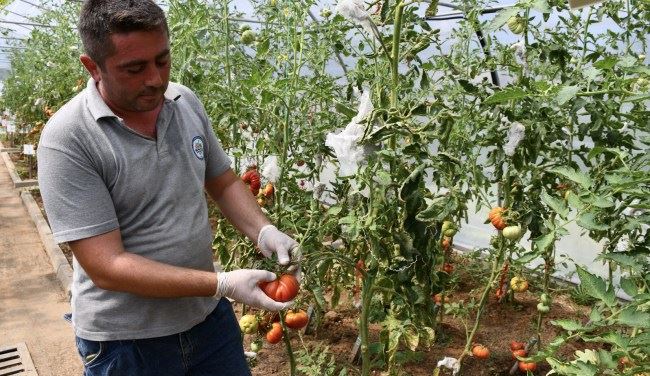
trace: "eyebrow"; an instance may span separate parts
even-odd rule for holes
[[[123,63],[117,66],[120,68],[126,68],[140,65],[148,63],[147,62],[147,60],[142,59],[138,60],[134,60]],[[170,55],[170,51],[171,50],[167,49],[155,56],[155,60],[158,60],[165,57]]]

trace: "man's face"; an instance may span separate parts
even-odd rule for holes
[[[103,68],[97,67],[96,75],[92,75],[99,83],[99,91],[111,107],[119,112],[144,112],[154,110],[161,103],[169,82],[171,59],[168,35],[163,31],[154,31],[141,31],[112,35],[111,39],[115,49],[113,54],[106,58]]]

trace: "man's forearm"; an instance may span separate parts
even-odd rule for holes
[[[217,282],[216,274],[213,272],[184,268],[170,265],[151,260],[128,252],[124,252],[111,258],[107,264],[104,272],[92,279],[98,287],[108,290],[125,292],[148,297],[169,298],[199,296],[211,296],[215,294]]]

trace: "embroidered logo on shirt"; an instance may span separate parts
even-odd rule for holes
[[[203,137],[199,136],[197,136],[192,139],[192,148],[193,152],[195,155],[199,160],[203,160],[204,158],[204,141]]]

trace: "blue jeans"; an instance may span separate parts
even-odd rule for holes
[[[212,313],[201,323],[182,333],[157,338],[130,340],[92,341],[76,337],[76,344],[84,366],[84,376],[178,376],[251,375],[249,368],[244,355],[239,327],[232,306],[228,300],[223,298]]]

